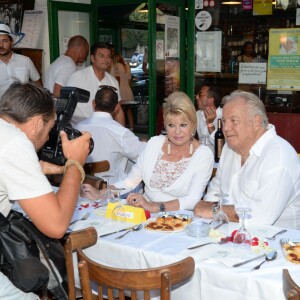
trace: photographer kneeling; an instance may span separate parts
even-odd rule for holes
[[[64,177],[58,192],[54,193],[52,187],[43,172],[36,152],[41,148],[48,139],[49,132],[55,123],[55,113],[53,99],[47,91],[31,83],[13,83],[0,99],[0,184],[0,211],[6,218],[16,200],[21,207],[39,230],[46,235],[53,238],[61,238],[65,233],[68,227],[77,203],[80,189],[80,184],[84,177],[83,165],[89,152],[90,134],[86,133],[73,140],[69,140],[65,132],[60,133],[64,155],[67,160]],[[8,299],[9,295],[0,286],[0,298]]]

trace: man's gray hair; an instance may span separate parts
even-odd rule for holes
[[[264,104],[255,94],[248,92],[240,90],[237,90],[232,92],[229,96],[225,98],[224,96],[223,101],[223,105],[225,105],[230,102],[234,101],[241,98],[245,101],[248,107],[248,113],[252,115],[253,116],[259,115],[261,117],[262,121],[262,127],[267,128],[268,124],[268,119],[266,114],[266,110]]]

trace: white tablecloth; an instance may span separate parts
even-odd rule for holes
[[[285,299],[282,290],[282,269],[287,268],[296,282],[300,285],[300,265],[289,263],[284,257],[279,242],[280,238],[300,239],[300,230],[291,230],[278,236],[276,240],[269,242],[270,246],[278,251],[278,258],[274,261],[264,263],[260,270],[250,271],[252,267],[256,265],[264,259],[261,259],[237,268],[229,267],[227,262],[239,262],[256,255],[252,253],[244,253],[232,243],[221,245],[209,245],[193,250],[187,250],[187,247],[210,241],[210,237],[200,238],[189,237],[185,231],[174,233],[163,233],[143,230],[129,233],[124,239],[114,240],[121,233],[97,239],[97,244],[84,251],[90,258],[100,263],[114,267],[135,269],[161,266],[172,263],[189,256],[194,258],[196,265],[194,276],[190,281],[172,290],[172,300],[197,299],[205,300],[224,299],[238,300],[242,299],[249,300],[264,300]],[[109,219],[104,218],[105,207],[93,210],[90,205],[91,216],[85,221],[81,221],[72,226],[74,230],[92,226],[96,228],[99,235],[116,230]],[[258,227],[248,227],[253,236],[262,237],[276,233],[280,229],[272,226]],[[87,210],[81,209],[74,214],[76,219]],[[238,227],[238,224],[230,223],[230,232]],[[79,286],[79,280],[77,276],[76,281]]]

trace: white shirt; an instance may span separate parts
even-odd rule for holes
[[[208,201],[217,201],[215,194],[221,191],[229,195],[225,204],[234,204],[237,202],[242,201],[252,209],[248,222],[254,224],[260,224],[275,225],[281,227],[293,228],[300,229],[300,165],[298,156],[293,147],[286,141],[277,135],[273,125],[269,125],[268,129],[252,147],[250,150],[250,154],[243,166],[241,166],[241,156],[229,148],[227,144],[224,145],[217,173],[209,185],[207,194],[204,199]]]
[[[188,166],[182,174],[169,186],[165,186],[160,188],[152,187],[150,182],[155,166],[157,160],[162,151],[162,147],[167,137],[162,135],[151,138],[148,142],[145,149],[138,158],[137,163],[132,168],[127,178],[122,181],[114,184],[119,188],[123,187],[129,190],[134,188],[143,180],[145,184],[145,197],[148,201],[157,202],[164,202],[176,199],[178,199],[180,204],[180,209],[184,209],[193,210],[196,204],[202,196],[212,173],[213,163],[213,154],[206,146],[200,145],[196,150],[192,156]]]
[[[63,87],[67,85],[66,84],[70,77],[76,70],[76,65],[70,56],[62,55],[59,57],[47,68],[44,81],[44,87],[48,89],[51,93],[53,93],[54,85],[58,84]]]
[[[0,167],[0,212],[5,216],[7,216],[15,200],[34,198],[52,192],[53,190],[49,182],[43,173],[34,147],[32,143],[23,132],[14,126],[0,118]]]
[[[40,76],[34,65],[29,57],[13,53],[12,57],[7,64],[0,60],[0,98],[3,94],[13,82],[19,81],[23,83],[24,82],[28,82],[29,80],[36,81],[40,79]]]
[[[297,53],[297,49],[295,47],[291,48],[293,49],[287,50],[282,46],[280,49],[279,54],[295,54]]]
[[[203,144],[208,146],[212,151],[214,154],[215,150],[214,145],[215,138],[215,134],[217,129],[218,123],[218,119],[223,117],[222,116],[222,108],[218,107],[216,111],[216,117],[214,121],[213,122],[215,129],[210,135],[207,127],[206,120],[206,119],[204,111],[200,110],[196,111],[197,117],[197,132],[199,141]]]
[[[104,160],[108,160],[110,164],[110,169],[107,173],[114,176],[110,181],[110,184],[123,179],[127,176],[128,169],[127,171],[126,168],[129,160],[136,161],[139,155],[143,150],[146,144],[146,143],[139,141],[138,137],[133,134],[130,130],[124,127],[114,120],[110,114],[105,112],[94,112],[91,117],[82,121],[76,125],[76,128],[81,131],[86,131],[90,132],[94,141],[94,151],[87,157],[87,162],[94,162]],[[106,174],[101,172],[100,176]]]
[[[121,100],[118,81],[110,74],[106,71],[104,78],[100,81],[95,74],[92,65],[83,69],[79,70],[72,74],[70,78],[67,83],[67,86],[80,88],[86,90],[90,92],[90,97],[88,103],[77,103],[75,111],[71,121],[72,125],[76,125],[81,121],[85,119],[90,117],[93,113],[93,109],[92,102],[95,98],[96,93],[100,85],[108,85],[117,88],[118,99]]]

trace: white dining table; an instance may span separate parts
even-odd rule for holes
[[[114,239],[121,233],[99,238],[95,245],[85,250],[86,255],[95,261],[112,267],[134,269],[140,269],[161,266],[176,262],[190,255],[195,261],[195,271],[191,280],[181,285],[172,288],[172,300],[197,299],[205,300],[224,299],[238,300],[242,299],[251,300],[277,300],[285,299],[282,288],[282,269],[287,268],[296,283],[300,285],[300,265],[294,264],[287,261],[284,256],[279,241],[282,237],[300,241],[300,230],[290,230],[278,236],[275,241],[268,241],[270,246],[279,252],[276,260],[264,263],[259,270],[251,271],[252,268],[264,260],[263,258],[236,268],[231,266],[259,254],[240,249],[238,245],[231,243],[220,245],[214,244],[201,247],[194,250],[187,250],[188,247],[211,241],[210,237],[195,238],[188,235],[186,231],[176,232],[156,232],[143,229],[130,233],[120,240]],[[72,230],[82,229],[91,226],[95,227],[99,235],[115,231],[117,226],[109,219],[105,218],[106,207],[95,208],[90,204],[88,208],[81,207],[80,202],[74,215],[74,219],[78,219],[86,210],[92,213],[86,221],[79,221],[72,226]],[[281,230],[281,228],[270,226],[247,226],[252,236],[256,236],[263,240],[265,236],[269,236]],[[240,224],[234,223],[229,223],[229,233],[238,228]],[[131,226],[131,224],[121,224],[119,229]],[[76,285],[80,287],[79,277],[76,273]],[[192,212],[182,212],[180,213],[192,214]],[[153,293],[153,300],[157,295]]]

